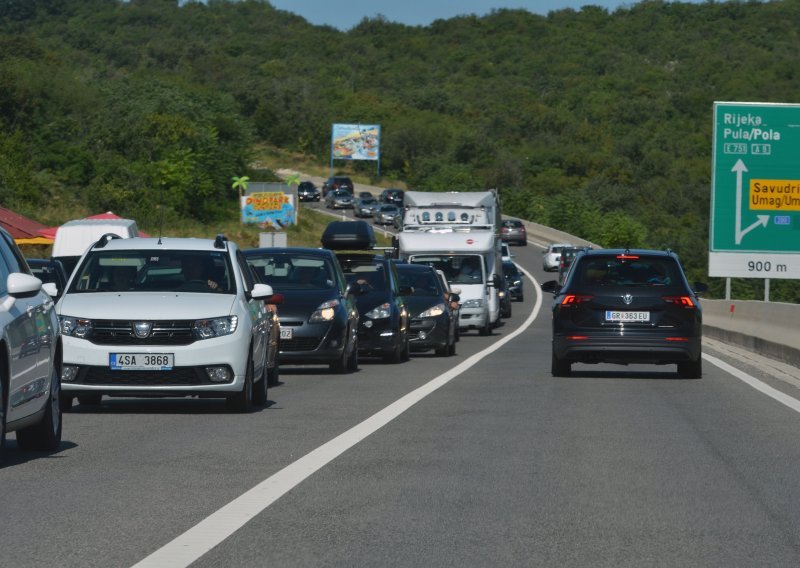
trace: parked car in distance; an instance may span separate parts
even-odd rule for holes
[[[63,337],[62,406],[68,408],[76,396],[81,404],[99,404],[103,396],[148,397],[194,397],[225,398],[230,411],[248,412],[254,404],[266,404],[270,370],[277,364],[270,347],[274,321],[265,301],[275,302],[271,286],[258,282],[237,245],[219,235],[216,239],[178,238],[103,238],[85,253],[57,307]]]
[[[502,266],[504,278],[506,282],[506,288],[510,296],[511,300],[518,301],[524,301],[524,278],[522,273],[514,262],[510,261],[503,261]]]
[[[323,183],[322,190],[322,198],[326,197],[329,192],[333,190],[342,189],[348,191],[352,196],[354,193],[354,185],[351,179],[346,176],[334,176],[329,178]]]
[[[3,459],[6,433],[16,431],[17,447],[23,450],[56,451],[61,444],[62,428],[62,412],[60,404],[60,378],[62,355],[62,345],[58,321],[51,296],[55,294],[55,284],[42,284],[41,280],[33,276],[17,245],[7,231],[0,229],[0,302],[4,306],[0,313],[0,352],[3,362],[0,372],[0,464]]]
[[[328,249],[291,247],[287,248],[261,248],[244,250],[244,255],[259,279],[281,294],[285,300],[279,309],[281,324],[281,337],[279,349],[279,361],[281,365],[327,364],[333,373],[352,373],[358,369],[358,310],[354,294],[347,284],[345,277],[333,252]]]
[[[369,197],[360,197],[354,201],[353,207],[355,216],[361,218],[372,218],[375,209],[381,205],[371,194]]]
[[[526,229],[522,221],[515,219],[507,219],[502,221],[500,234],[502,241],[509,243],[515,243],[523,246],[527,246],[527,236]]]
[[[357,301],[359,317],[358,336],[359,353],[366,356],[380,356],[385,362],[398,363],[409,359],[409,321],[410,317],[404,296],[410,293],[409,289],[401,286],[396,266],[396,261],[380,254],[365,252],[336,252],[337,257],[347,280],[357,291]]]
[[[313,201],[318,202],[321,198],[321,193],[312,181],[304,181],[299,184],[297,191],[299,201],[303,202],[308,201]]]
[[[543,270],[547,272],[552,271],[558,271],[561,251],[564,247],[573,247],[574,245],[566,243],[556,243],[548,246],[548,248],[543,251]]]
[[[396,205],[390,204],[383,204],[373,210],[373,220],[374,224],[383,225],[389,225],[393,224],[395,219],[400,215],[400,210]]]
[[[678,375],[685,378],[700,378],[702,374],[701,342],[702,336],[702,311],[697,295],[707,289],[703,284],[689,285],[676,254],[670,251],[638,250],[585,250],[578,253],[563,287],[555,281],[544,282],[542,289],[554,294],[552,329],[552,348],[551,369],[553,376],[569,376],[572,363],[614,363],[677,364]]]
[[[393,204],[399,207],[403,207],[404,195],[404,191],[400,189],[392,188],[388,188],[390,189],[383,190],[378,200],[382,203]]]
[[[348,191],[341,189],[330,191],[325,198],[325,204],[326,208],[339,209],[348,209],[353,208],[353,200],[352,196]]]
[[[52,298],[57,301],[61,296],[65,290],[69,275],[66,272],[63,265],[59,260],[53,259],[26,259],[32,274],[38,278],[44,283],[53,283],[56,288],[56,295]]]
[[[455,355],[458,323],[457,314],[451,307],[448,293],[443,286],[435,269],[427,265],[417,264],[398,263],[397,268],[400,284],[411,291],[404,297],[410,314],[409,342],[412,349],[422,351],[433,349],[438,356]]]

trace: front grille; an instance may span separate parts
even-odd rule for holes
[[[106,367],[90,367],[80,374],[76,382],[81,384],[92,385],[137,386],[188,386],[212,384],[199,368],[189,367],[174,368],[170,371],[113,371]]]
[[[312,351],[317,349],[320,344],[321,338],[317,337],[298,337],[291,339],[281,339],[279,345],[281,353],[282,352]]]
[[[130,320],[95,320],[93,330],[90,341],[95,344],[102,345],[188,345],[196,341],[192,331],[194,320],[179,320],[153,321],[153,329],[147,338],[136,338],[133,326],[134,322]]]

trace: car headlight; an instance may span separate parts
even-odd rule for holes
[[[445,312],[445,306],[442,302],[442,304],[438,304],[422,312],[419,316],[420,318],[437,317],[441,315]]]
[[[482,308],[483,306],[483,300],[481,299],[469,299],[471,300],[467,300],[462,303],[462,307],[467,308]]]
[[[374,319],[381,319],[390,317],[390,310],[391,306],[389,303],[385,303],[371,310],[365,314],[367,318]]]
[[[93,328],[93,323],[91,319],[79,318],[68,316],[59,316],[59,320],[61,331],[63,335],[86,339],[90,336]]]
[[[236,331],[238,324],[238,316],[234,315],[223,317],[199,320],[194,321],[193,332],[196,338],[201,339],[208,339],[232,334]]]
[[[322,304],[313,312],[309,318],[309,323],[315,323],[328,322],[333,320],[335,315],[335,307],[340,304],[338,298],[333,300],[327,301]]]

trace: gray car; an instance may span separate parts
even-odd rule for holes
[[[381,205],[371,194],[369,197],[361,197],[354,202],[354,216],[362,218],[371,218],[375,209]]]
[[[400,210],[396,205],[388,204],[384,204],[374,210],[373,215],[373,220],[374,224],[387,225],[393,224],[395,219],[400,216]]]
[[[326,208],[339,209],[349,209],[353,208],[353,204],[354,202],[351,194],[345,190],[333,190],[328,193],[325,198],[325,204]]]

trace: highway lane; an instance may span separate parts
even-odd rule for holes
[[[546,305],[532,327],[309,477],[196,562],[198,566],[249,566],[273,563],[290,566],[567,564],[572,565],[797,565],[800,489],[794,477],[800,450],[797,413],[707,363],[702,381],[679,381],[672,367],[577,366],[575,377],[554,380],[549,373],[549,318]],[[272,475],[515,329],[534,307],[534,287],[527,280],[526,303],[514,303],[514,316],[490,338],[464,334],[454,359],[419,355],[399,366],[365,361],[356,376],[330,375],[322,367],[284,368],[282,386],[270,390],[270,406],[251,415],[228,415],[217,401],[111,400],[98,409],[80,407],[65,417],[63,451],[50,456],[17,454],[10,439],[10,465],[0,471],[1,564],[12,566],[131,566]],[[519,262],[544,281],[538,248],[513,248]],[[773,380],[772,385],[796,395],[789,383]]]

